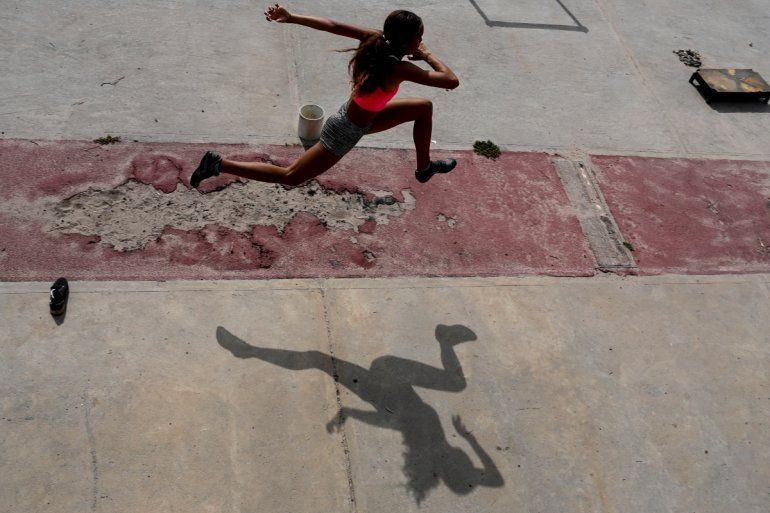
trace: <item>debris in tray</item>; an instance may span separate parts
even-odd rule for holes
[[[698,68],[702,66],[701,56],[698,51],[689,49],[685,50],[677,50],[673,52],[678,55],[681,62],[688,66]]]

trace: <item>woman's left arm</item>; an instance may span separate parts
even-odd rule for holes
[[[276,4],[266,9],[265,14],[267,20],[282,23],[293,23],[328,32],[338,35],[356,39],[363,40],[379,32],[375,30],[337,22],[331,19],[312,16],[305,16],[292,14],[282,6]]]

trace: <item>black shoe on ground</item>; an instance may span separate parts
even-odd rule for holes
[[[190,183],[192,187],[197,188],[203,180],[220,175],[219,167],[222,159],[218,153],[208,150],[201,160],[199,165],[190,178]]]
[[[50,311],[52,315],[57,316],[62,315],[66,309],[69,291],[68,283],[65,278],[58,278],[53,284],[50,289]]]
[[[415,175],[416,179],[421,183],[426,183],[434,174],[441,173],[447,173],[454,169],[457,163],[455,159],[448,159],[446,160],[430,161],[429,166],[422,170],[416,170]]]

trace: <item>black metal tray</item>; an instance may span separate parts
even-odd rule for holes
[[[696,86],[702,93],[707,103],[714,101],[733,101],[757,99],[767,104],[770,99],[770,85],[756,72],[752,69],[728,69],[700,69],[695,72],[690,79],[690,83]]]

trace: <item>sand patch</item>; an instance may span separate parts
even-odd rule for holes
[[[293,217],[302,212],[316,216],[328,229],[357,231],[364,223],[388,224],[389,218],[399,216],[404,212],[415,208],[415,200],[408,189],[401,190],[404,202],[398,202],[392,194],[382,191],[374,191],[375,200],[370,200],[363,194],[327,190],[314,181],[302,186],[288,189],[278,185],[255,182],[234,183],[221,190],[203,194],[179,184],[173,192],[163,194],[151,185],[144,184],[132,179],[111,190],[88,189],[56,204],[47,210],[48,230],[56,232],[95,235],[118,251],[142,250],[149,242],[157,240],[166,226],[186,231],[199,230],[208,225],[216,225],[249,234],[255,225],[273,226],[281,233]]]

